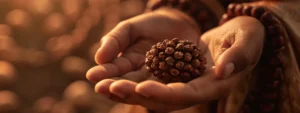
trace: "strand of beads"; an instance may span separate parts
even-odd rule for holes
[[[280,97],[279,99],[280,87],[282,81],[281,77],[283,76],[283,64],[282,60],[280,56],[280,52],[284,49],[284,42],[283,37],[285,32],[281,23],[276,17],[272,15],[272,13],[263,7],[257,7],[238,4],[230,4],[228,7],[227,14],[224,14],[220,21],[220,25],[233,18],[239,16],[249,16],[254,17],[262,22],[265,28],[266,36],[262,55],[258,64],[258,71],[259,75],[255,76],[256,77],[256,81],[253,87],[248,94],[244,103],[242,111],[245,113],[277,113],[279,110],[279,105]]]

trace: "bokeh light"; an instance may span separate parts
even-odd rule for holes
[[[111,30],[121,21],[143,13],[146,5],[146,0],[0,0],[0,113],[109,113],[116,103],[101,95],[94,93],[93,84],[86,80],[85,74],[88,69],[96,65],[93,57],[100,46],[100,41],[101,37]]]

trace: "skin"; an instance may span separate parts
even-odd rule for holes
[[[231,89],[235,87],[236,83],[246,75],[252,71],[258,61],[263,48],[264,32],[264,27],[259,21],[251,17],[237,17],[220,26],[213,29],[200,36],[199,29],[194,21],[185,14],[173,9],[159,9],[159,10],[141,15],[122,22],[118,25],[110,32],[101,39],[101,46],[95,56],[95,59],[98,65],[90,69],[87,73],[87,79],[96,84],[95,91],[100,94],[104,95],[115,101],[130,104],[138,104],[150,109],[165,112],[186,108],[201,103],[207,103],[213,100],[221,99],[227,96]],[[176,83],[162,84],[152,77],[150,73],[146,71],[144,64],[145,56],[146,51],[150,49],[152,45],[167,38],[171,39],[175,37],[182,39],[187,39],[197,43],[200,48],[204,52],[207,59],[207,70],[204,75],[187,83]]]

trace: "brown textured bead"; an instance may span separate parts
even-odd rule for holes
[[[174,53],[175,52],[174,48],[170,47],[167,47],[165,51],[166,54],[170,55]]]
[[[180,42],[184,44],[184,45],[188,45],[192,44],[192,42],[188,40],[181,40]]]
[[[152,64],[152,61],[148,59],[146,59],[145,64],[148,66]]]
[[[162,77],[169,77],[170,80],[170,74],[167,72],[163,72],[162,75]]]
[[[170,69],[170,74],[174,76],[176,76],[180,74],[180,72],[176,69]]]
[[[267,35],[270,36],[277,36],[283,34],[281,31],[283,31],[281,29],[283,28],[278,24],[274,24],[267,27]]]
[[[162,42],[158,42],[155,46],[154,44],[154,47],[159,48],[161,46]],[[152,45],[152,47],[153,47],[153,46]]]
[[[156,64],[152,63],[150,67],[153,69],[159,69],[159,68],[158,64]]]
[[[168,65],[164,62],[160,62],[159,65],[159,69],[162,70],[167,70],[168,69]]]
[[[284,41],[282,36],[279,36],[272,38],[272,48],[275,50],[279,50],[284,47]]]
[[[178,76],[175,76],[171,78],[170,82],[181,82],[182,80],[182,78]]]
[[[237,4],[234,10],[235,12],[235,16],[238,16],[243,15],[243,5],[239,4]]]
[[[155,75],[153,76],[159,76],[163,73],[159,70],[155,70],[153,74]]]
[[[282,66],[282,61],[281,57],[277,56],[273,56],[270,60],[270,64],[273,66]]]
[[[154,55],[149,55],[148,54],[147,59],[152,60],[154,59]]]
[[[185,51],[192,52],[194,49],[192,45],[185,45],[184,48]]]
[[[192,62],[192,66],[195,67],[199,67],[201,64],[199,60],[198,59],[194,59]]]
[[[175,49],[178,50],[183,50],[184,48],[184,44],[180,43],[179,45],[178,43]]]
[[[187,72],[183,72],[182,75],[184,77],[191,77],[191,74]]]
[[[161,59],[165,59],[166,57],[165,53],[164,52],[160,52],[158,56],[160,60]]]
[[[201,73],[204,73],[206,69],[206,67],[204,66],[200,66],[200,68],[199,69]]]
[[[192,75],[188,72],[182,72],[181,74],[184,76],[190,76]]]
[[[152,47],[151,45],[151,49],[157,49],[157,45],[153,45]]]
[[[151,55],[149,50],[147,53],[146,51],[146,56],[147,56]]]
[[[162,43],[166,43],[165,44],[169,42],[169,39],[165,39],[165,41],[164,39]]]
[[[161,50],[167,49],[165,48],[167,47],[165,43],[161,43],[157,45],[157,48]]]
[[[154,69],[150,67],[147,66],[146,69],[150,72],[154,72]]]
[[[265,26],[274,24],[275,23],[276,23],[275,17],[269,12],[265,12],[261,17],[260,20]]]
[[[234,16],[234,12],[235,10],[236,4],[232,4],[228,5],[228,7],[227,12],[228,16]]]
[[[199,51],[195,49],[194,49],[192,53],[193,58],[194,57],[198,57],[200,55],[200,51]]]
[[[150,52],[150,54],[155,55],[157,55],[159,51],[156,49],[151,49]]]
[[[168,43],[167,41],[167,46],[170,47],[175,47],[175,43],[173,41],[169,41]]]
[[[221,19],[219,23],[219,25],[221,25],[225,23],[226,22],[231,19],[227,14],[223,14]]]
[[[248,16],[252,16],[251,15],[252,6],[244,6],[243,9],[243,14]]]
[[[201,49],[197,48],[197,45],[193,44],[191,44],[191,46],[193,49],[191,52],[193,52],[193,50],[194,50],[197,49],[195,50],[199,50]]]
[[[199,48],[194,44],[190,41],[186,40],[180,40],[176,38],[171,40],[167,39],[162,42],[157,43],[155,47],[151,47],[151,51],[150,49],[146,54],[146,58],[145,63],[149,72],[154,73],[152,74],[165,83],[176,82],[187,82],[202,75],[204,72],[206,68],[205,67],[206,60],[203,55],[203,54]]]
[[[179,69],[183,69],[184,65],[184,62],[180,61],[179,60],[176,64],[176,68]]]
[[[159,62],[159,58],[158,57],[154,57],[152,62],[155,64],[158,64]]]
[[[198,75],[202,73],[202,72],[197,69],[194,69],[193,72],[194,75]]]
[[[175,43],[175,44],[179,42],[179,39],[177,38],[175,38],[171,40]]]
[[[174,54],[174,58],[177,59],[182,59],[184,55],[182,52],[176,51]]]
[[[194,78],[190,76],[192,75],[191,74],[187,72],[183,72],[182,74],[181,72],[181,76],[184,82],[188,82],[190,80]]]
[[[185,53],[184,56],[184,61],[190,62],[192,58],[192,55],[189,53]]]
[[[266,10],[262,7],[254,7],[251,12],[251,15],[256,18],[259,19],[260,19],[260,18],[263,14],[265,11]]]
[[[193,71],[193,68],[191,64],[187,64],[184,66],[184,70],[189,71]]]
[[[159,80],[160,78],[163,82],[167,83],[171,81],[169,80],[173,77],[167,72],[163,72],[160,76],[159,74]]]
[[[173,66],[175,62],[175,60],[171,57],[167,57],[165,61],[166,61],[166,62],[169,66]]]
[[[201,63],[206,64],[207,62],[206,63],[206,58],[202,56],[198,56],[200,57],[197,59],[199,59]]]

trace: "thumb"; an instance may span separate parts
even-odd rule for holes
[[[216,70],[215,71],[217,78],[227,78],[231,75],[237,73],[243,72],[245,71],[249,71],[254,68],[258,61],[260,57],[262,50],[263,47],[264,33],[255,33],[247,32],[249,33],[242,32],[238,32],[242,34],[236,34],[234,37],[235,41],[228,48],[227,47],[223,53],[221,53],[216,62],[215,65]]]

